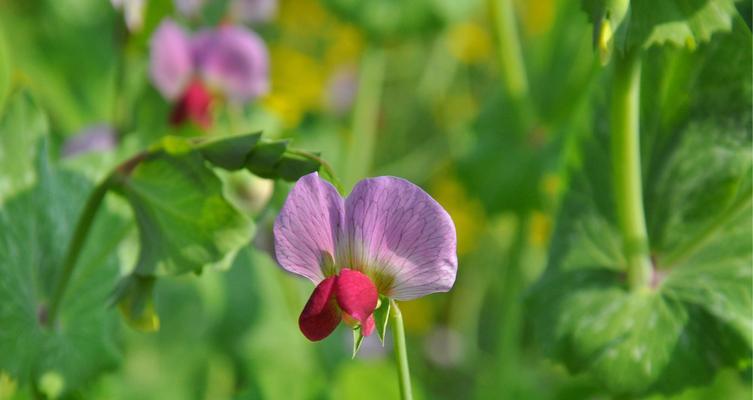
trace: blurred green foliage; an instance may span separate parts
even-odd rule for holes
[[[651,245],[661,269],[668,257],[661,290],[642,297],[624,291],[620,273],[622,256],[610,191],[607,108],[613,65],[601,66],[594,50],[594,27],[616,1],[510,0],[527,84],[524,96],[508,91],[491,1],[420,0],[379,2],[280,0],[275,19],[251,25],[267,42],[271,57],[271,93],[242,107],[219,103],[209,132],[169,126],[170,105],[151,87],[147,71],[150,34],[164,17],[171,16],[192,29],[239,21],[227,10],[232,0],[208,1],[196,15],[180,15],[172,0],[147,0],[141,31],[128,32],[121,14],[105,0],[0,1],[0,399],[55,398],[86,399],[390,399],[399,396],[389,334],[383,348],[372,334],[352,361],[352,334],[342,327],[324,341],[312,345],[298,330],[297,318],[311,289],[310,283],[284,273],[271,258],[271,226],[291,184],[277,181],[270,200],[252,187],[234,194],[242,198],[262,197],[264,206],[243,216],[218,194],[230,179],[214,172],[212,151],[148,163],[122,190],[137,197],[137,226],[127,203],[111,195],[95,223],[60,312],[60,330],[51,331],[40,325],[71,233],[88,191],[114,167],[167,136],[224,135],[263,131],[268,139],[254,157],[240,157],[256,175],[290,177],[312,168],[311,159],[285,151],[287,143],[317,152],[342,177],[354,167],[371,175],[399,175],[420,184],[448,210],[457,225],[460,268],[453,291],[402,304],[417,399],[606,399],[625,394],[648,399],[746,399],[752,396],[750,322],[751,40],[749,2],[707,0],[652,2],[637,0],[626,24],[614,23],[616,52],[627,46],[643,46],[642,123],[644,192]],[[160,331],[148,334],[131,328],[108,303],[119,279],[130,273],[145,245],[144,225],[152,226],[154,254],[178,243],[186,255],[176,270],[197,272],[232,250],[226,267],[155,281],[153,311],[160,316]],[[63,144],[92,124],[112,126],[119,144],[111,150],[61,158]],[[382,55],[372,112],[356,112],[359,68],[363,55],[376,49]],[[251,224],[222,224],[212,201],[239,218],[253,218],[253,245],[244,246]],[[352,127],[373,126],[367,157],[350,157],[362,145]],[[653,365],[649,371],[636,371],[635,355]],[[656,317],[656,327],[632,328]],[[145,276],[165,257],[155,257]],[[616,362],[600,357],[614,350]]]

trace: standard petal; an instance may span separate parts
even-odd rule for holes
[[[175,100],[181,95],[185,87],[189,82],[193,73],[193,68],[191,44],[188,35],[183,29],[170,19],[162,20],[151,40],[150,69],[150,76],[155,86],[166,99]]]
[[[361,272],[345,268],[341,270],[337,278],[335,294],[338,304],[343,311],[353,318],[357,320],[368,330],[367,322],[373,313],[378,301],[378,292],[376,287],[369,277]],[[373,317],[372,319],[372,330],[373,328]]]
[[[302,332],[309,340],[316,341],[322,340],[331,334],[340,322],[341,318],[341,312],[338,307],[335,300],[335,289],[336,277],[332,276],[322,281],[314,290],[311,296],[305,306],[299,318],[299,326]]]
[[[455,226],[448,213],[422,189],[406,180],[394,177],[379,177],[360,181],[345,201],[346,214],[344,236],[338,248],[338,261],[342,266],[366,271],[374,280],[381,293],[399,300],[413,299],[430,293],[448,291],[454,283],[457,271],[456,238]]]
[[[210,33],[204,32],[197,37],[193,47],[193,52],[202,76],[209,84],[222,91],[231,101],[242,102],[247,101],[266,93],[269,88],[269,81],[268,70],[269,58],[267,49],[262,39],[252,31],[238,26],[222,26]]]
[[[334,260],[336,241],[342,228],[344,215],[343,200],[332,185],[320,178],[317,173],[311,173],[300,178],[289,194],[275,222],[274,230],[276,259],[285,270],[308,278],[316,284],[326,277],[322,268]]]

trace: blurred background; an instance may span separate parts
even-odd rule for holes
[[[0,33],[13,66],[12,80],[27,88],[48,117],[53,146],[70,166],[96,178],[127,156],[167,135],[211,135],[263,131],[266,138],[290,138],[294,147],[319,152],[332,166],[347,192],[362,177],[380,175],[401,176],[422,186],[450,212],[458,229],[459,276],[453,291],[402,303],[417,399],[610,399],[589,376],[570,376],[561,365],[546,360],[532,340],[523,298],[545,266],[554,213],[567,182],[567,164],[578,157],[577,141],[602,120],[595,104],[605,97],[603,68],[593,50],[592,27],[578,2],[559,0],[404,0],[358,1],[342,0],[44,0],[28,1],[0,0]],[[254,179],[230,185],[228,190],[256,221],[256,239],[226,271],[207,271],[201,275],[164,279],[157,284],[156,305],[162,320],[159,333],[141,333],[120,322],[120,366],[70,396],[76,399],[391,399],[399,397],[390,339],[383,348],[373,335],[351,361],[352,333],[342,326],[322,343],[310,344],[298,330],[297,318],[311,290],[310,282],[285,274],[271,258],[271,225],[291,185]],[[178,100],[164,98],[149,75],[154,32],[167,17],[189,34],[232,24],[261,36],[269,58],[268,91],[249,100],[231,101],[220,92],[212,92],[209,124],[170,122]],[[721,373],[709,387],[688,390],[675,397],[685,399],[750,399],[751,383],[729,370]],[[0,400],[20,396],[13,381],[0,374]],[[132,260],[134,239],[120,247],[121,259]],[[670,49],[666,57],[687,56],[684,49]],[[739,5],[750,27],[750,4]]]

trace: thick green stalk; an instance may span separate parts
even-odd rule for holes
[[[402,400],[412,400],[412,393],[406,343],[404,326],[401,312],[394,300],[390,300],[391,305],[392,330],[394,345],[394,349],[398,371],[399,383]]]
[[[78,221],[72,238],[67,249],[61,272],[51,298],[46,321],[46,325],[50,327],[54,327],[60,307],[78,259],[78,257],[83,249],[90,229],[94,221],[97,212],[106,194],[110,187],[111,179],[108,177],[96,186],[93,191],[89,196],[82,213]]]
[[[365,176],[369,173],[373,159],[373,154],[376,138],[377,123],[384,76],[385,62],[384,50],[373,45],[369,45],[364,51],[359,68],[359,74],[358,91],[353,115],[352,128],[349,146],[346,156],[345,168],[343,176],[345,185],[349,188],[353,186],[357,180]]]
[[[630,51],[616,59],[613,86],[611,116],[611,138],[612,164],[615,200],[619,224],[623,239],[623,244],[627,262],[627,276],[630,287],[634,290],[648,286],[651,280],[652,269],[650,258],[642,192],[640,145],[640,89],[641,63],[639,51]]]
[[[520,42],[518,34],[514,8],[511,0],[489,0],[489,5],[491,10],[497,37],[498,49],[498,54],[500,62],[501,74],[506,88],[512,97],[518,99],[526,98],[529,90],[527,76],[524,64]]]

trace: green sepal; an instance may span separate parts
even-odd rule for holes
[[[384,341],[388,324],[391,308],[391,303],[387,297],[380,295],[379,299],[379,303],[377,307],[374,312],[375,327],[379,338],[381,343],[384,344]]]
[[[153,277],[144,277],[136,275],[130,275],[121,279],[111,298],[111,304],[117,304],[120,313],[130,326],[138,330],[146,332],[153,332],[159,330],[160,322],[159,318],[154,307],[153,295],[156,279]]]
[[[290,181],[294,181],[307,174],[317,171],[320,167],[320,163],[314,160],[300,156],[300,155],[290,153],[286,153],[280,160],[276,166],[276,172],[278,177],[284,180]]]
[[[352,358],[355,358],[365,338],[362,333],[361,329],[362,329],[360,325],[358,326],[352,330],[353,334],[353,349]]]
[[[273,179],[277,177],[276,170],[276,165],[287,149],[288,141],[272,141],[268,142],[259,143],[249,155],[245,166],[253,173],[258,176],[265,178]]]
[[[254,133],[215,138],[201,142],[196,147],[205,159],[218,167],[233,171],[239,170],[245,167],[247,159],[261,137],[261,132]]]

